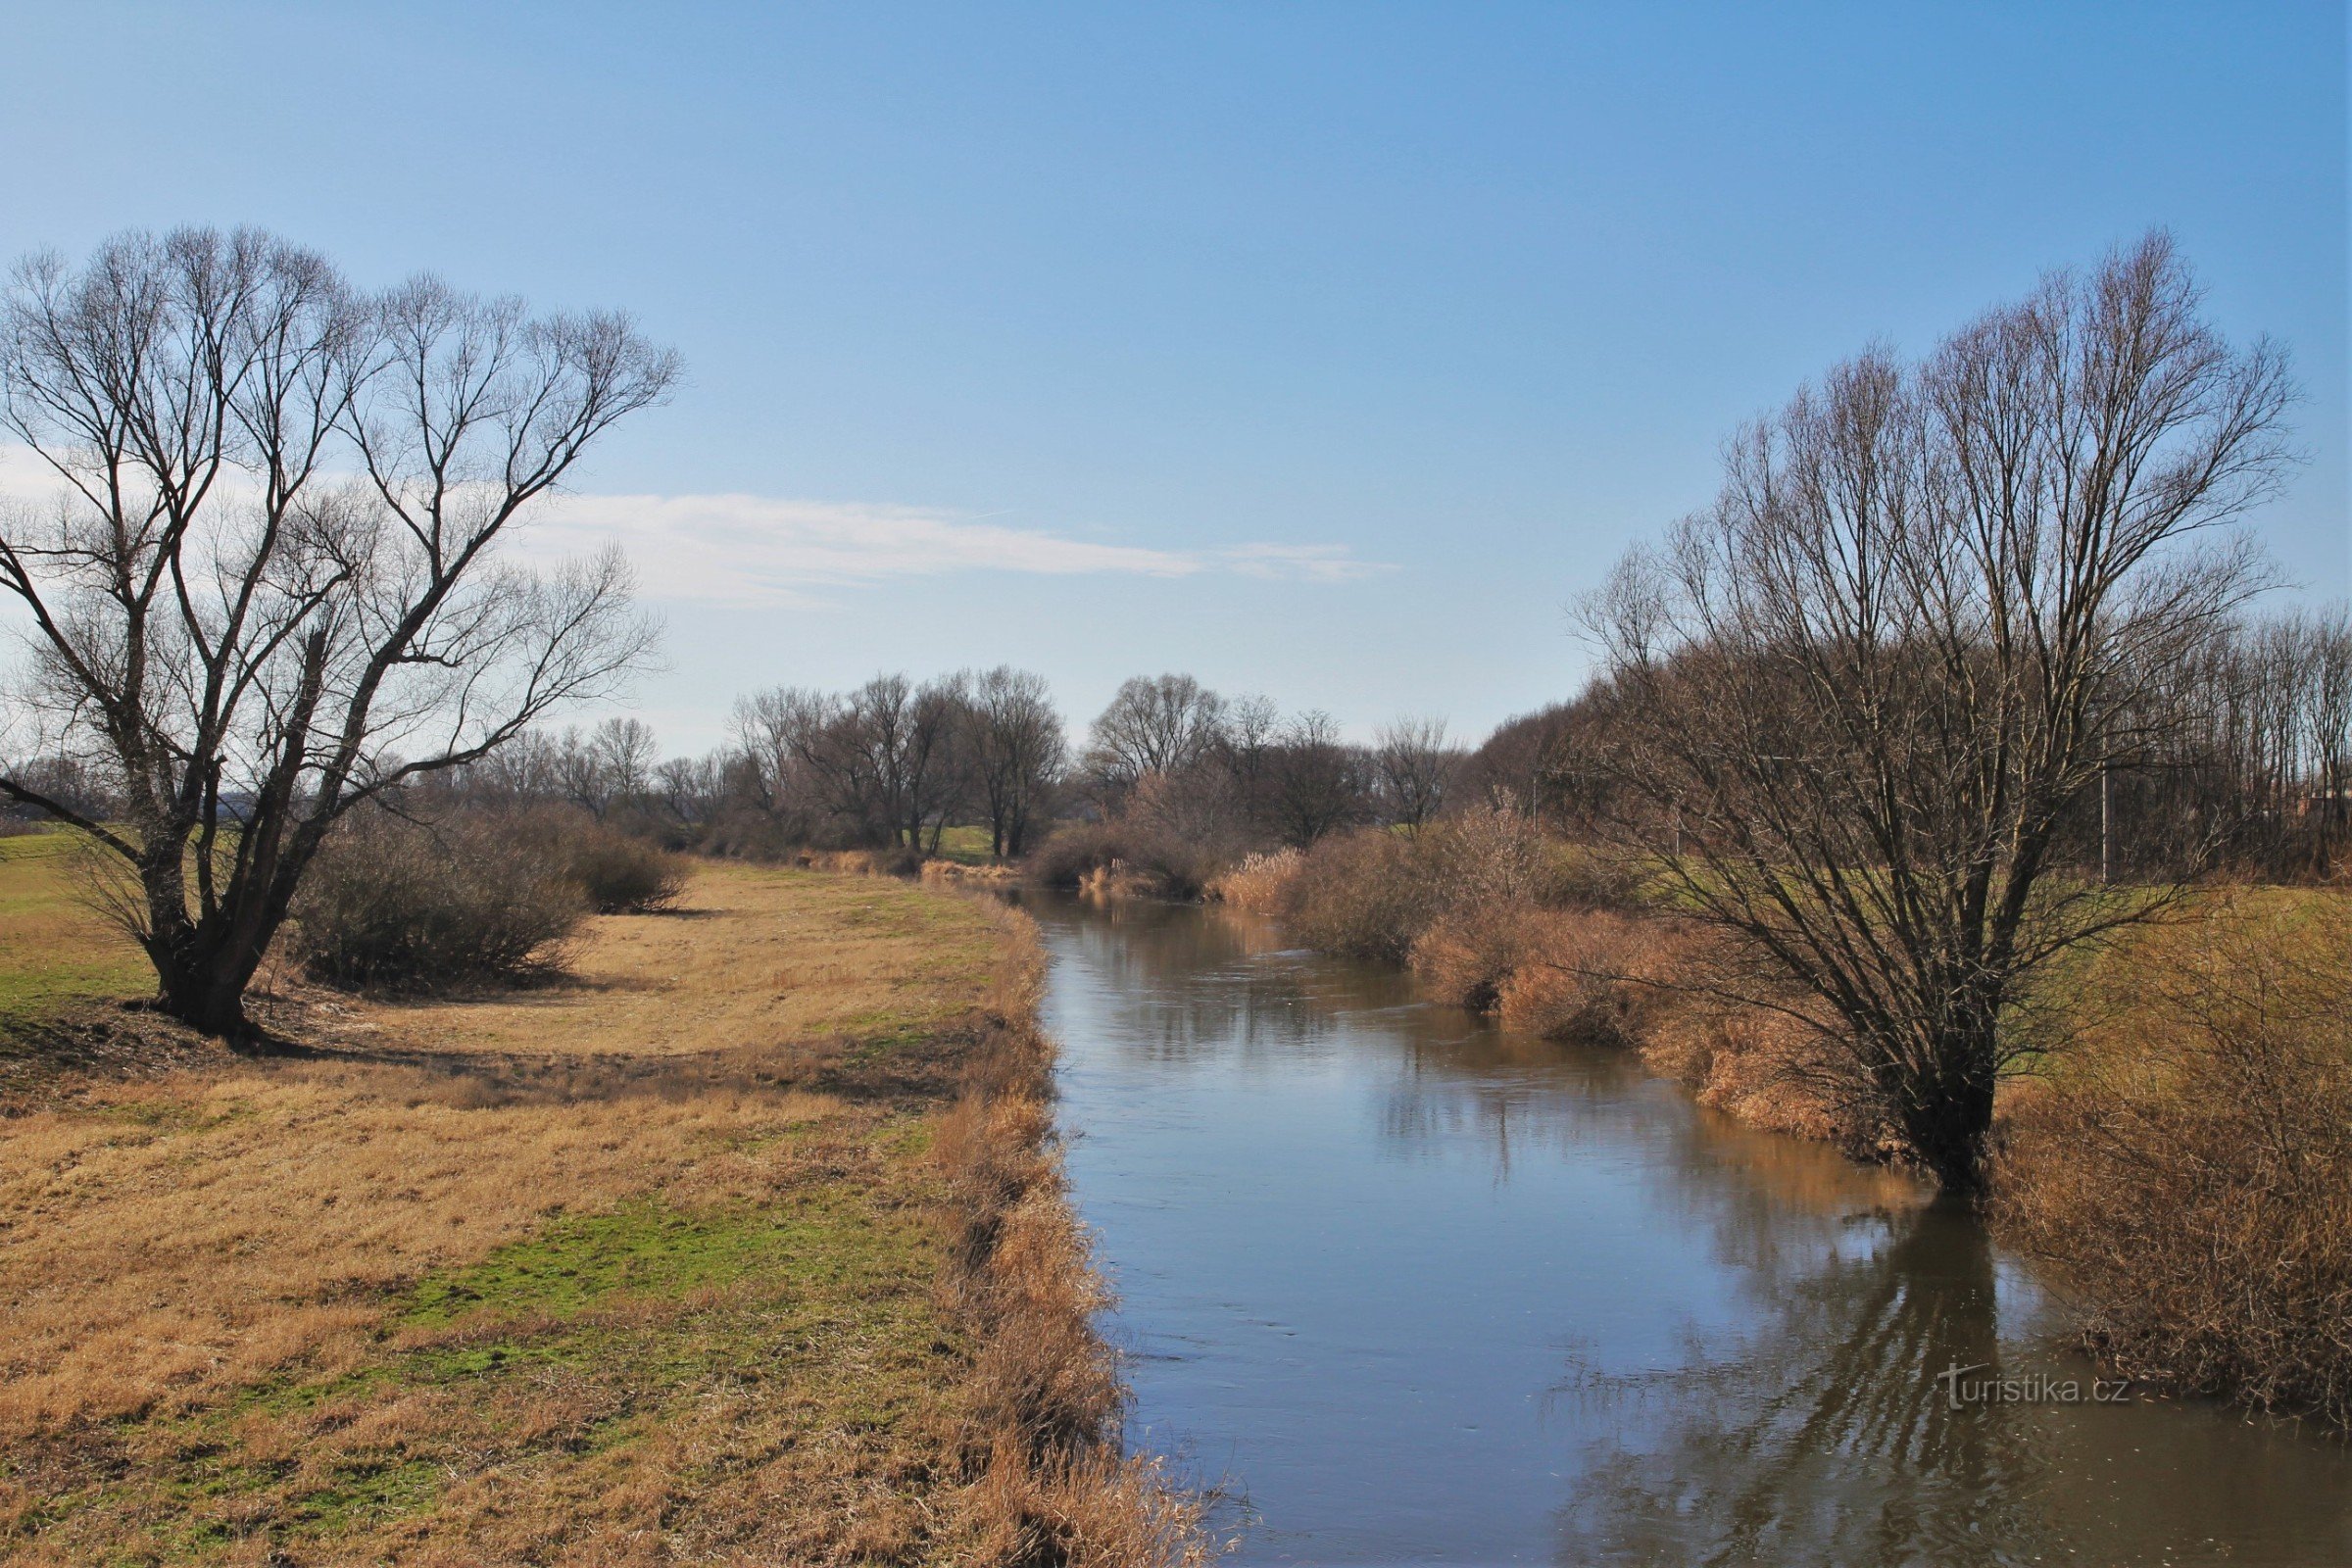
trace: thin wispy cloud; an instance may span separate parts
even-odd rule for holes
[[[509,540],[514,555],[539,563],[618,546],[630,560],[645,597],[670,602],[743,608],[814,605],[836,592],[910,578],[976,572],[1183,578],[1218,574],[1319,583],[1346,583],[1394,568],[1359,559],[1348,545],[1254,542],[1223,548],[1176,550],[1102,541],[937,510],[880,504],[810,501],[739,494],[637,495],[559,494],[531,513]],[[0,443],[0,501],[52,505],[61,488],[57,476],[37,455],[20,445]]]
[[[1176,550],[1097,541],[936,511],[877,504],[806,501],[738,494],[674,496],[564,495],[532,525],[533,549],[572,555],[617,544],[636,566],[649,598],[745,607],[808,602],[825,589],[853,588],[906,578],[982,571],[1050,575],[1116,575],[1179,578],[1218,573],[1328,583],[1358,579],[1390,567],[1358,559],[1346,545],[1258,542],[1221,549]]]

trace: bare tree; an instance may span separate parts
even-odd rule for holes
[[[1204,756],[1219,738],[1224,708],[1221,698],[1188,674],[1164,674],[1157,677],[1134,677],[1124,682],[1093,726],[1089,761],[1099,776],[1114,791],[1129,789],[1147,775],[1179,771]]]
[[[1605,652],[1613,705],[1614,825],[1656,858],[1686,907],[1738,933],[1811,1004],[1790,1008],[1809,1021],[1825,1010],[1854,1077],[1930,1171],[1958,1191],[1977,1185],[1997,1077],[2021,1045],[2009,1024],[2029,977],[2061,951],[2144,912],[2149,902],[2051,873],[2061,824],[2111,762],[2144,748],[2142,685],[2220,628],[2258,576],[2248,553],[2207,533],[2270,493],[2288,459],[2278,432],[2292,392],[2280,357],[2265,344],[2234,352],[2199,318],[2199,291],[2166,236],[2155,233],[2084,276],[2053,274],[2024,303],[1990,312],[1914,368],[1876,351],[1842,367],[1731,446],[1721,499],[1675,529],[1664,549],[1635,551],[1587,616]]]
[[[1000,666],[966,678],[971,733],[969,745],[981,799],[990,820],[992,857],[1016,858],[1026,850],[1032,826],[1048,806],[1068,753],[1062,720],[1053,705],[1045,679],[1033,673]]]
[[[1405,716],[1382,727],[1376,734],[1372,757],[1376,787],[1386,818],[1414,832],[1439,813],[1461,756],[1447,744],[1445,719]]]
[[[528,318],[517,301],[481,301],[423,278],[377,298],[359,297],[322,258],[262,233],[187,230],[110,240],[79,270],[51,255],[23,263],[0,304],[0,423],[48,462],[57,495],[0,519],[0,583],[26,612],[31,656],[17,716],[54,744],[100,762],[121,787],[122,817],[101,822],[14,772],[0,776],[0,795],[49,810],[106,848],[136,881],[134,930],[157,969],[164,1006],[199,1029],[245,1040],[244,990],[329,827],[359,802],[487,755],[563,702],[605,693],[643,660],[653,629],[629,612],[629,575],[616,556],[536,577],[499,559],[498,542],[612,422],[664,397],[677,367],[617,315]]]
[[[969,798],[972,774],[962,745],[966,701],[958,677],[916,685],[902,674],[883,674],[843,696],[797,688],[780,688],[739,701],[734,720],[759,808],[791,838],[832,835],[865,845],[935,849],[945,825]]]
[[[700,827],[711,821],[723,802],[727,788],[727,760],[724,753],[713,753],[701,758],[675,758],[661,762],[654,772],[654,791],[662,813],[672,822],[687,827]]]
[[[1341,741],[1336,720],[1322,710],[1307,710],[1288,723],[1272,756],[1275,808],[1283,833],[1292,844],[1308,845],[1339,828],[1360,820],[1365,808],[1367,789],[1359,752]]]
[[[651,727],[635,717],[614,716],[605,720],[583,736],[577,729],[566,729],[553,748],[549,760],[558,794],[603,821],[616,806],[633,802],[648,793],[659,755],[658,741]]]
[[[906,845],[936,856],[946,827],[971,801],[975,780],[969,749],[969,699],[960,674],[934,679],[915,689],[909,703],[900,750],[899,766]]]
[[[1235,700],[1225,708],[1217,747],[1224,760],[1239,827],[1247,834],[1262,831],[1270,822],[1271,759],[1280,740],[1281,720],[1276,703],[1265,695],[1250,695]]]

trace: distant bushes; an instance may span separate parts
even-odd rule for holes
[[[1043,887],[1110,891],[1175,898],[1197,898],[1219,872],[1222,861],[1212,851],[1145,822],[1122,820],[1111,822],[1063,824],[1045,840],[1028,861],[1029,878]]]
[[[2235,1394],[2259,1407],[2313,1411],[2339,1426],[2352,1426],[2352,910],[2338,894],[2241,898],[2196,925],[2151,931],[2102,961],[2083,990],[2074,1050],[2014,1104],[1996,1172],[1996,1213],[2010,1241],[2055,1266],[2078,1297],[2088,1344],[2126,1373],[2184,1390]]]
[[[1324,839],[1305,854],[1279,906],[1291,931],[1317,949],[1399,961],[1406,957],[1416,937],[1437,917],[1444,906],[1446,887],[1429,875],[1427,847],[1403,834],[1373,828]]]
[[[569,810],[542,808],[522,811],[456,810],[420,821],[370,808],[344,820],[314,863],[295,904],[291,953],[314,978],[332,985],[413,987],[520,979],[561,966],[564,944],[590,913],[653,909],[673,901],[684,885],[686,867],[678,858]]]

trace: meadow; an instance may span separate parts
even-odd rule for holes
[[[254,1006],[282,1049],[268,1057],[234,1057],[121,1004],[142,989],[136,952],[74,905],[55,836],[0,841],[9,1016],[0,1137],[0,1538],[12,1562],[1155,1561],[1190,1551],[1185,1505],[1117,1452],[1118,1380],[1087,1318],[1100,1297],[1061,1197],[1032,1011],[1039,958],[1022,921],[993,904],[900,881],[703,862],[673,910],[592,920],[561,978],[523,989],[404,1000],[324,992],[275,974]]]

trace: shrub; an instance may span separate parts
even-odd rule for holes
[[[1220,863],[1212,852],[1135,821],[1064,824],[1048,837],[1027,862],[1030,879],[1042,886],[1070,889],[1086,886],[1175,898],[1199,898],[1220,871]]]
[[[1238,866],[1211,879],[1205,890],[1208,897],[1241,908],[1276,914],[1285,908],[1304,858],[1299,851],[1291,847],[1273,852],[1249,855]]]
[[[1640,1045],[1665,1010],[1670,996],[1656,982],[1668,979],[1674,941],[1670,925],[1656,917],[1632,917],[1604,910],[1532,912],[1523,931],[1521,962],[1500,982],[1495,1005],[1505,1025],[1548,1038],[1617,1045]]]
[[[407,986],[518,977],[549,968],[588,911],[588,902],[567,866],[507,819],[462,812],[425,824],[369,808],[345,819],[313,862],[294,906],[293,953],[314,977],[332,984]]]
[[[2232,1394],[2259,1407],[2311,1410],[2339,1427],[2352,1427],[2352,909],[2335,894],[2235,901],[2197,925],[2151,932],[2096,966],[2076,1008],[2084,1025],[2047,1081],[2017,1097],[1995,1169],[1995,1212],[2013,1242],[2054,1265],[2079,1297],[2085,1342],[2127,1374],[2185,1390]]]
[[[1411,945],[1408,962],[1425,989],[1435,1000],[1483,1011],[1496,1007],[1504,986],[1527,956],[1526,924],[1534,906],[1516,904],[1508,906],[1478,905],[1459,907],[1440,915]]]
[[[602,913],[636,912],[665,907],[674,902],[686,885],[688,868],[685,859],[651,843],[582,817],[568,822],[560,821],[541,829],[551,858],[579,886],[591,907]]]
[[[1425,846],[1413,838],[1384,829],[1364,829],[1322,839],[1304,854],[1282,913],[1306,944],[1325,951],[1398,961],[1406,960],[1413,943],[1446,906],[1446,886],[1429,874]]]
[[[1892,1159],[1900,1153],[1889,1124],[1840,1048],[1817,1028],[1789,1014],[1748,1004],[1684,997],[1662,1012],[1641,1044],[1642,1058],[1654,1069],[1683,1083],[1699,1102],[1760,1129],[1830,1144],[1858,1160]]]

